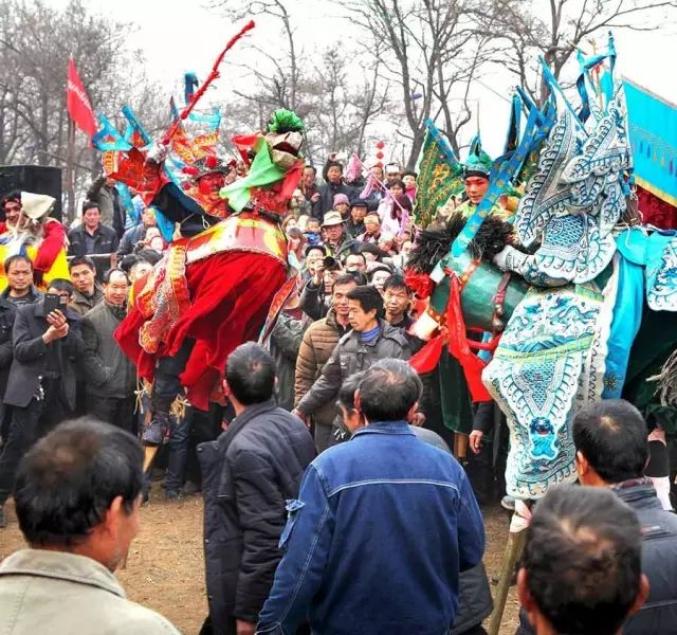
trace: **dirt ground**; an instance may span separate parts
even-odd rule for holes
[[[178,502],[165,502],[156,484],[151,502],[142,508],[142,528],[130,551],[126,569],[116,573],[130,598],[163,614],[186,635],[197,635],[207,611],[204,586],[204,570],[202,546],[202,499],[198,496],[190,497]],[[508,518],[500,508],[485,510],[485,516],[488,546],[484,561],[490,578],[498,576],[507,538]],[[11,500],[6,507],[9,524],[7,529],[0,531],[0,560],[24,545],[14,514]],[[516,629],[518,608],[513,586],[507,603],[500,635],[512,635]]]

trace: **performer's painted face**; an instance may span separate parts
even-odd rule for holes
[[[218,172],[210,173],[203,176],[198,180],[198,188],[201,194],[206,195],[210,195],[218,192],[225,184],[225,174]]]
[[[468,176],[464,182],[466,194],[473,204],[478,204],[485,195],[489,185],[489,181],[486,177],[478,176]]]

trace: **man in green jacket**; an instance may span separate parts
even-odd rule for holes
[[[98,419],[121,427],[131,432],[136,432],[136,427],[133,415],[135,399],[136,373],[133,365],[121,350],[113,336],[115,330],[126,315],[126,303],[129,287],[128,279],[126,273],[119,269],[111,269],[104,274],[104,301],[86,313],[82,321],[82,329],[85,351],[82,362],[85,392],[85,411]]]
[[[0,563],[0,632],[10,635],[105,633],[109,635],[178,635],[179,631],[162,616],[127,599],[123,589],[113,573],[125,560],[131,543],[139,531],[141,496],[143,481],[143,450],[138,440],[128,433],[105,423],[82,419],[62,424],[36,444],[24,458],[17,476],[14,496],[20,527],[29,548],[17,551]]]

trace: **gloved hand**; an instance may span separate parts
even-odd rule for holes
[[[147,159],[148,160],[159,164],[165,161],[168,153],[168,146],[157,142],[154,142],[145,147]]]
[[[505,248],[494,257],[493,261],[502,271],[512,271],[519,272],[528,257],[528,255],[507,244]]]

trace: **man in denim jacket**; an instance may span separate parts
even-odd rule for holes
[[[258,633],[292,634],[303,619],[308,619],[313,632],[332,635],[353,633],[439,635],[447,633],[455,618],[458,602],[458,573],[480,563],[484,549],[484,529],[481,515],[463,468],[450,455],[418,440],[405,421],[416,408],[421,391],[421,381],[405,362],[391,359],[377,362],[366,373],[356,394],[356,403],[368,424],[346,443],[326,450],[307,467],[298,500],[288,504],[289,518],[280,543],[287,550],[277,570],[273,587],[259,617]]]

